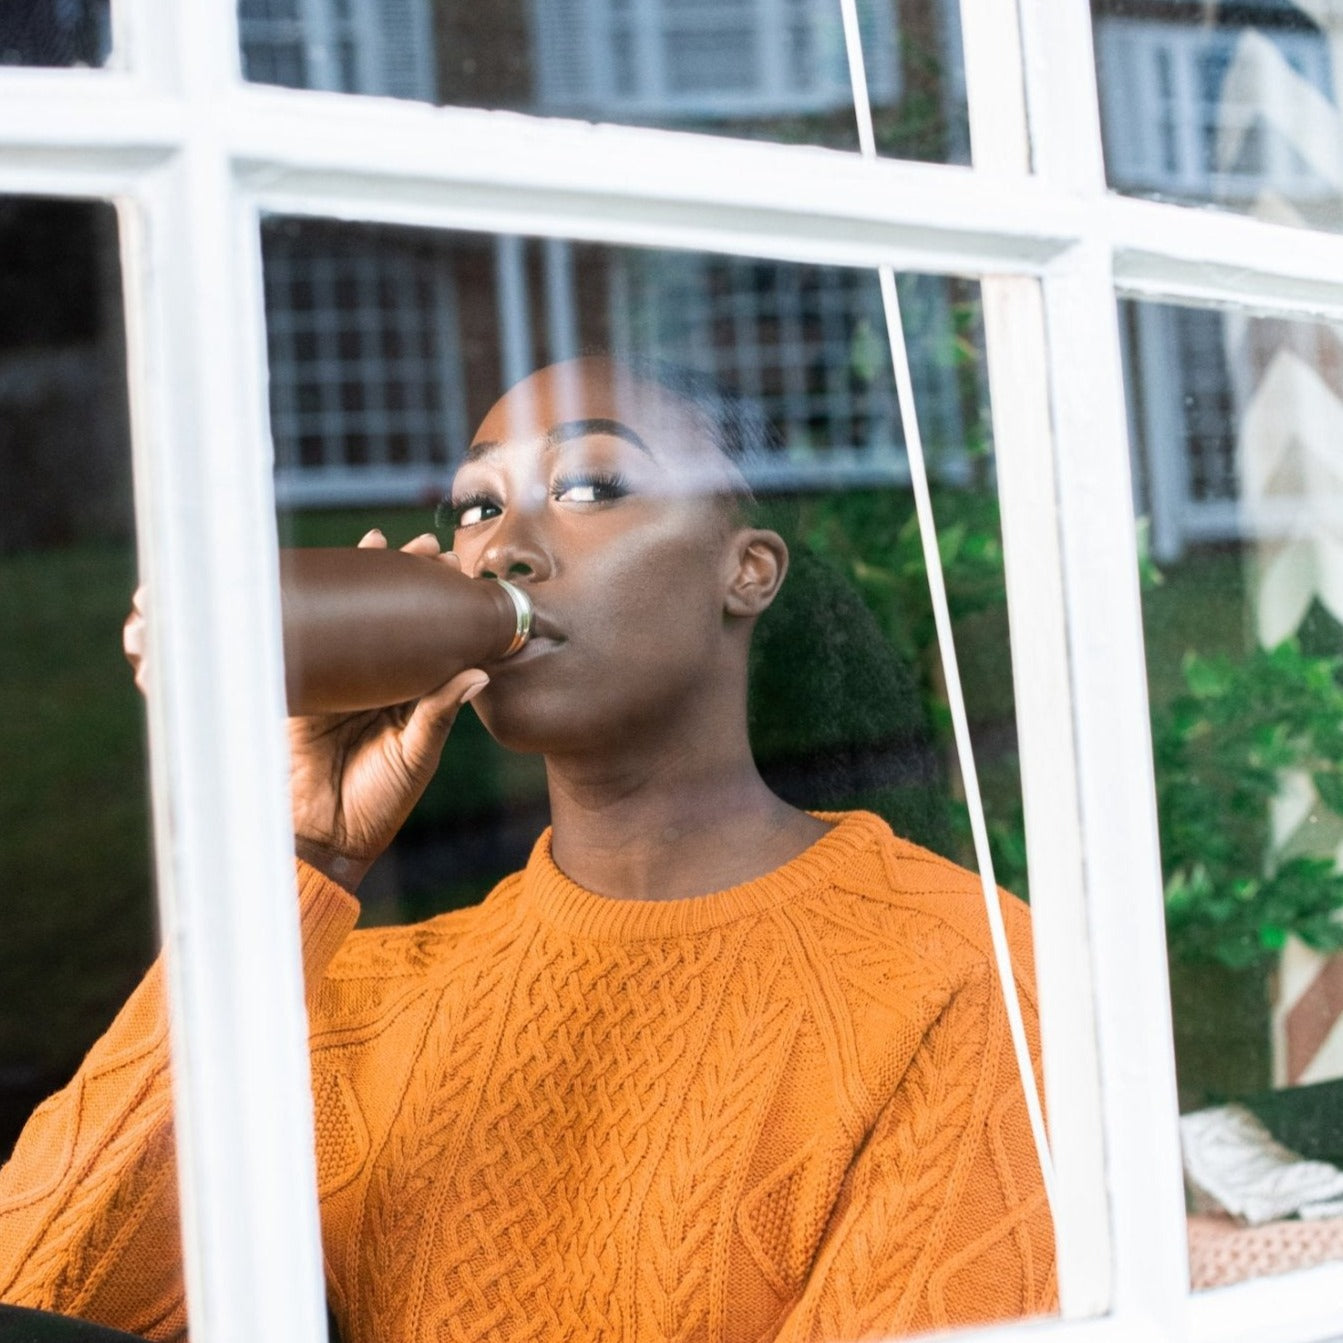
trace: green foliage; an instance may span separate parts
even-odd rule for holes
[[[1343,817],[1343,659],[1306,656],[1294,640],[1270,650],[1259,649],[1244,658],[1186,656],[1183,667],[1186,690],[1155,716],[1154,737],[1169,946],[1173,958],[1187,963],[1214,961],[1234,970],[1264,964],[1279,951],[1291,933],[1322,952],[1343,948],[1343,926],[1334,916],[1343,906],[1343,874],[1336,871],[1332,857],[1287,853],[1270,861],[1270,810],[1287,773],[1309,774],[1322,808]]]
[[[808,546],[848,574],[894,647],[930,673],[929,655],[936,652],[936,635],[928,597],[927,576],[918,522],[907,496],[874,491],[839,494],[806,501],[801,508],[801,533]],[[950,490],[937,498],[938,542],[953,622],[1006,603],[997,498],[992,491]]]

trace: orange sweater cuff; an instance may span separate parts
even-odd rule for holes
[[[308,992],[312,991],[332,959],[356,923],[360,908],[357,899],[314,868],[296,858],[305,982]]]

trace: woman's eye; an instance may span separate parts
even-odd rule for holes
[[[589,504],[607,502],[624,496],[628,491],[623,479],[612,474],[557,480],[552,488],[552,495],[557,501],[570,503]]]
[[[454,504],[452,508],[453,522],[454,527],[459,528],[469,527],[498,516],[501,510],[496,502],[488,498],[474,497]]]

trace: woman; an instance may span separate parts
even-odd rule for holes
[[[870,814],[816,816],[785,805],[761,783],[746,740],[746,676],[752,626],[784,581],[788,551],[776,533],[750,525],[731,413],[650,370],[590,357],[545,369],[511,389],[488,414],[454,483],[452,564],[526,585],[536,607],[535,637],[513,660],[466,672],[402,711],[294,721],[294,796],[329,1301],[347,1343],[432,1339],[850,1339],[1044,1311],[1054,1304],[1052,1237],[974,876],[900,839]],[[37,1111],[0,1180],[0,1296],[170,1339],[183,1332],[161,986],[152,973],[65,1091]],[[352,932],[355,890],[430,778],[455,715],[468,699],[500,743],[545,756],[553,823],[526,865],[479,906],[408,928]],[[1025,913],[1004,898],[1029,1020],[1034,1021]]]

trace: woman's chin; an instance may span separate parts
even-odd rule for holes
[[[510,694],[512,688],[494,682],[470,703],[490,736],[503,748],[519,754],[575,754],[591,750],[606,734],[598,728],[579,720],[572,707],[555,702],[557,697],[532,690],[528,693]]]

